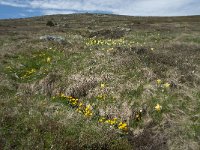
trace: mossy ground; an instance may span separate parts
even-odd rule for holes
[[[81,14],[83,15],[63,15],[11,20],[0,20],[0,103],[1,107],[0,114],[0,147],[4,149],[195,149],[199,149],[200,133],[200,49],[199,41],[200,31],[200,16],[186,17],[169,17],[163,18],[133,17],[110,15]],[[86,106],[91,105],[92,117],[77,112],[78,106],[70,104],[66,99],[59,99],[61,94],[79,99],[78,104],[82,103]],[[39,37],[45,35],[59,35],[66,39],[62,42],[40,40]],[[108,120],[112,121],[113,117],[127,125],[128,131],[121,130],[118,124],[111,125]],[[57,25],[53,27],[45,26],[48,20],[52,20]],[[108,121],[98,122],[100,117],[104,117]],[[161,82],[157,83],[159,78]],[[160,106],[161,110],[156,106]]]

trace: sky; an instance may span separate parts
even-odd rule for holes
[[[114,14],[134,16],[181,16],[196,15],[200,15],[200,0],[0,0],[0,19],[15,18],[23,18],[28,17],[45,15],[60,14],[86,13],[93,13]]]

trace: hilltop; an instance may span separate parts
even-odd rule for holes
[[[4,149],[131,149],[145,150],[166,149],[189,149],[198,150],[200,138],[200,16],[174,17],[136,17],[101,14],[73,14],[71,15],[56,15],[17,19],[0,20],[0,138],[0,146]]]

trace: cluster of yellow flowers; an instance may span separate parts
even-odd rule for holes
[[[105,40],[103,39],[99,39],[89,38],[86,43],[87,46],[91,46],[95,45],[100,46],[120,46],[128,44],[126,43],[128,42],[123,39],[125,38],[117,39],[109,39]]]
[[[103,83],[101,83],[101,88],[104,88],[105,86],[105,84]]]
[[[127,124],[122,122],[120,122],[118,126],[119,129],[126,131],[128,130]]]
[[[58,98],[62,99],[63,100],[67,100],[65,101],[69,103],[67,104],[69,104],[74,108],[75,108],[77,112],[84,114],[84,116],[89,117],[93,115],[92,108],[93,107],[89,104],[86,104],[88,105],[82,103],[78,98],[75,98],[71,96],[67,96],[62,93],[63,94],[60,94]],[[53,97],[54,100],[56,97]]]
[[[105,100],[106,96],[105,92],[104,94],[104,89],[106,85],[104,84],[106,83],[102,83],[100,84],[101,92],[102,93],[97,96],[98,101],[99,100]]]
[[[53,51],[50,47],[48,51],[35,51],[31,53],[31,56],[23,55],[18,55],[17,58],[16,64],[10,64],[10,66],[5,66],[5,71],[8,75],[13,76],[17,79],[24,80],[26,79],[27,80],[33,79],[34,80],[41,78],[42,76],[47,75],[49,71],[48,68],[50,68],[49,65],[54,65],[51,63],[53,59],[59,52],[58,53],[54,53],[54,49]]]
[[[161,79],[157,79],[156,81],[158,86],[161,87],[163,87],[167,89],[170,87],[170,84],[167,82],[163,84],[162,85],[162,80]],[[157,112],[161,112],[162,108],[162,107],[158,102],[155,107],[154,107]]]
[[[100,100],[105,100],[106,96],[105,94],[101,94],[97,96],[97,99]]]
[[[161,79],[158,79],[156,80],[158,86],[162,86],[166,88],[169,88],[170,87],[170,84],[167,81],[166,83],[162,84],[162,80]],[[162,84],[162,85],[161,84]]]
[[[34,53],[33,58],[37,58],[40,57],[38,58],[43,59],[48,63],[50,63],[52,59],[51,57],[46,54],[42,52],[43,53],[35,54]],[[52,49],[50,48],[49,48],[50,50]]]
[[[119,129],[126,132],[127,130],[128,132],[128,127],[127,123],[120,121],[118,121],[120,120],[116,118],[110,119],[106,119],[105,117],[101,117],[99,120],[100,123],[104,123],[109,124],[109,125]]]
[[[26,71],[24,75],[19,78],[23,79],[31,75],[36,72],[36,69],[32,68],[32,69]]]
[[[85,104],[77,98],[75,98],[71,96],[66,96],[66,95],[62,93],[55,97],[55,96],[53,97],[54,101],[57,97],[60,101],[61,100],[68,103],[71,107],[76,109],[76,111],[82,114],[86,117],[90,117],[94,115],[92,107],[90,104]],[[95,116],[100,118],[99,119],[98,121],[101,123],[104,123],[121,130],[125,132],[127,132],[128,131],[128,127],[127,123],[121,121],[115,117],[116,118],[110,119],[106,119],[105,117]]]
[[[161,105],[157,103],[155,107],[155,110],[159,112],[162,110],[162,106]]]
[[[92,114],[92,108],[90,104],[86,105],[84,108],[83,106],[82,112],[86,117],[91,116],[92,116],[93,112]]]

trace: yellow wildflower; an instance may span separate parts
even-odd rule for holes
[[[110,124],[111,119],[110,121],[109,119],[104,122]]]
[[[32,69],[28,71],[26,71],[27,73],[25,74],[29,75],[37,71],[35,70],[37,69]]]
[[[112,119],[115,121],[117,121],[117,118]]]
[[[99,122],[104,122],[105,118],[103,117],[99,119]]]
[[[89,110],[91,106],[89,103],[86,107],[86,109],[88,109]]]
[[[156,80],[158,85],[160,85],[162,81],[160,80],[162,79],[158,79]]]
[[[101,83],[101,88],[104,88],[105,86],[105,84]]]
[[[120,122],[118,126],[119,129],[126,131],[128,128],[126,123]]]
[[[165,88],[169,88],[170,84],[169,83],[165,83],[164,86]]]
[[[106,96],[105,94],[101,94],[103,95],[99,95],[96,97],[100,100],[105,100]]]
[[[88,116],[92,116],[92,111],[90,110],[85,110],[87,111],[83,114],[87,117]]]
[[[82,112],[80,108],[78,108],[75,110],[79,113],[83,113]]]
[[[161,111],[162,110],[162,106],[157,103],[156,107],[155,105],[155,110],[157,111]]]
[[[84,114],[87,118],[87,116],[92,116],[93,112],[92,114],[91,107],[91,105],[89,103],[85,108],[84,110]]]
[[[104,97],[102,95],[98,95],[98,96],[96,97],[100,99]]]
[[[50,57],[47,57],[47,61],[48,63],[52,60],[51,59]]]
[[[115,118],[109,122],[111,123],[109,124],[113,125],[117,123],[117,118]]]
[[[65,97],[65,95],[63,93],[59,96],[61,97]]]
[[[79,104],[79,106],[80,108],[83,104],[81,101]]]
[[[70,103],[75,106],[76,104],[77,106],[77,101],[75,100]]]
[[[31,69],[32,74],[34,72],[36,72],[36,69]]]
[[[155,48],[151,48],[152,52],[154,49]]]

